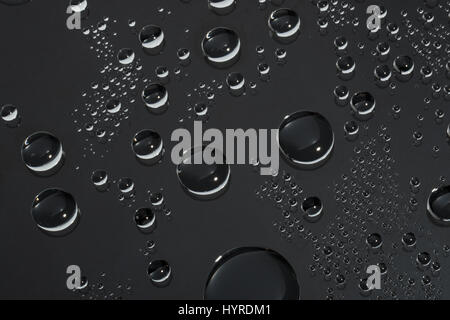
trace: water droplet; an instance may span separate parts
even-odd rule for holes
[[[279,134],[279,140],[280,148],[285,157],[292,163],[303,168],[315,168],[325,163],[331,155],[334,145],[334,134],[330,124],[327,119],[318,113],[307,111],[299,111],[286,117],[280,125]]]
[[[240,51],[241,44],[238,35],[232,30],[227,28],[219,27],[211,30],[206,34],[202,42],[202,49],[203,53],[209,62],[218,67],[229,67],[237,61]]]
[[[151,84],[144,89],[142,93],[142,98],[146,105],[152,112],[159,113],[166,111],[168,104],[168,98],[169,100],[168,92],[165,87],[159,84]]]
[[[20,118],[18,110],[18,108],[13,105],[9,104],[5,105],[1,108],[0,115],[3,121],[7,126],[12,127],[17,127],[20,123]]]
[[[122,48],[124,49],[120,49],[117,55],[118,60],[121,64],[125,65],[129,65],[130,64],[134,61],[135,57],[135,54],[133,50],[129,48]]]
[[[51,235],[64,235],[73,230],[77,223],[80,215],[78,207],[72,195],[64,191],[57,189],[47,189],[38,194],[33,201],[31,211],[32,216],[38,227],[45,232],[49,233]]]
[[[350,105],[355,116],[360,120],[367,120],[371,118],[375,109],[376,104],[375,100],[371,93],[365,92],[358,92],[351,98]]]
[[[208,0],[208,5],[210,10],[220,15],[223,15],[228,14],[233,11],[236,5],[236,0]]]
[[[55,173],[60,168],[64,161],[64,154],[62,145],[58,138],[47,132],[38,132],[29,136],[23,143],[21,152],[22,158],[26,166],[33,172],[40,175],[49,175]]]
[[[287,260],[275,251],[259,248],[238,248],[228,252],[216,259],[214,267],[208,278],[204,294],[205,300],[294,300],[299,299],[299,287],[295,272]]]
[[[161,136],[157,132],[150,130],[142,130],[135,135],[132,141],[132,148],[135,154],[138,159],[144,161],[149,164],[153,164],[160,160],[163,153],[163,142]]]
[[[98,191],[105,191],[107,190],[109,185],[108,176],[107,172],[104,170],[96,170],[92,173],[91,178],[91,180],[95,187]]]
[[[134,220],[136,224],[139,229],[142,229],[142,231],[153,231],[156,221],[156,217],[152,210],[149,208],[141,208],[135,211]]]
[[[442,187],[433,189],[428,199],[427,204],[427,210],[432,220],[441,224],[450,225],[450,186],[444,186]]]
[[[121,107],[121,104],[119,100],[115,99],[110,99],[106,104],[106,108],[107,112],[111,114],[115,114],[120,111]]]
[[[301,207],[303,211],[305,214],[305,219],[311,222],[316,222],[322,217],[323,213],[323,208],[322,201],[317,197],[307,197],[302,203]]]
[[[298,34],[300,29],[301,22],[299,17],[297,13],[290,9],[283,8],[273,11],[269,17],[268,22],[269,27],[272,35],[275,39],[284,43],[290,42],[294,41]]]
[[[231,170],[224,156],[220,151],[203,146],[191,149],[184,155],[183,162],[177,166],[177,173],[180,183],[188,193],[196,198],[205,199],[210,199],[219,197],[225,191],[230,179]],[[195,164],[196,157],[202,156],[206,151],[216,159],[221,158],[221,164],[218,160],[213,164],[207,164],[202,162],[202,164]]]
[[[170,266],[167,261],[161,260],[155,260],[151,262],[150,263],[147,269],[147,272],[153,284],[158,287],[162,287],[167,286],[170,282],[172,275],[172,271]]]
[[[143,27],[139,33],[139,37],[141,44],[147,53],[152,54],[157,54],[161,51],[164,44],[164,33],[160,27],[155,25],[148,25]]]

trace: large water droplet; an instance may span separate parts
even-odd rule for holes
[[[431,218],[436,222],[447,225],[450,225],[450,186],[445,186],[433,189],[428,199],[427,206],[427,210]]]
[[[330,156],[334,146],[334,134],[330,124],[327,119],[318,113],[307,111],[299,111],[286,117],[280,125],[279,134],[279,140],[280,148],[284,156],[292,163],[303,168],[315,168],[325,163]]]
[[[170,266],[168,262],[164,260],[155,260],[151,262],[150,263],[147,269],[147,272],[153,284],[158,287],[162,287],[167,286],[170,282],[172,275],[172,271]]]
[[[202,164],[195,164],[195,157],[202,156],[202,154],[205,150],[211,154],[221,152],[217,150],[212,150],[205,146],[191,149],[184,155],[183,162],[177,166],[177,173],[180,183],[191,196],[201,199],[211,199],[216,198],[222,195],[229,183],[231,171],[230,166],[226,163],[226,158],[220,153],[221,158],[223,158],[222,163],[207,164],[202,161]]]
[[[209,62],[215,66],[220,67],[228,67],[235,63],[239,56],[241,46],[239,37],[233,30],[226,28],[222,27],[218,27],[211,30],[206,34],[202,42],[202,49],[205,56]]]
[[[150,130],[142,130],[135,135],[132,141],[132,148],[137,158],[149,164],[153,164],[158,161],[161,157],[163,153],[163,142],[161,136],[157,132]]]
[[[359,92],[354,94],[350,101],[350,105],[355,116],[360,120],[366,120],[370,119],[373,115],[376,106],[376,102],[374,97],[370,93],[366,92]]]
[[[168,104],[168,98],[169,100],[168,92],[165,87],[159,84],[151,84],[144,89],[142,93],[142,98],[149,110],[155,113],[161,113],[167,110]]]
[[[121,64],[126,65],[130,64],[134,61],[135,57],[135,54],[133,50],[129,48],[122,48],[124,49],[120,49],[117,55],[118,60]]]
[[[204,294],[205,300],[297,300],[299,297],[299,287],[295,272],[287,260],[275,251],[259,248],[239,248],[228,252],[216,259],[214,267],[208,278]]]
[[[145,49],[145,52],[152,54],[157,54],[161,51],[164,44],[164,33],[160,27],[155,25],[147,25],[141,29],[139,35],[139,39],[143,48]]]
[[[31,213],[34,220],[39,228],[52,235],[63,235],[73,230],[76,225],[79,218],[79,209],[72,195],[64,191],[57,189],[48,189],[43,191],[38,195],[35,198],[32,204]]]
[[[220,15],[223,15],[228,14],[233,11],[236,5],[236,0],[208,0],[208,5],[211,11],[212,11]]]
[[[35,173],[41,175],[47,175],[55,173],[59,169],[63,162],[64,154],[62,145],[58,138],[47,132],[37,132],[28,137],[23,143],[21,151],[22,158],[26,166]]]
[[[280,41],[284,43],[294,41],[300,29],[301,22],[299,17],[295,11],[286,8],[282,8],[274,11],[269,17],[268,24],[272,35],[275,39]]]

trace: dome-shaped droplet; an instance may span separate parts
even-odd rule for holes
[[[371,249],[376,249],[381,247],[383,242],[382,239],[381,235],[377,233],[372,233],[374,234],[370,234],[367,238],[366,241],[368,245]]]
[[[153,112],[160,112],[165,111],[168,105],[168,98],[169,100],[168,92],[165,87],[159,84],[151,84],[144,89],[142,93],[142,98],[148,108]]]
[[[208,5],[210,10],[220,15],[223,15],[228,14],[233,11],[236,5],[236,0],[208,0]]]
[[[411,74],[414,70],[414,62],[412,58],[408,56],[399,56],[394,60],[393,65],[395,70],[399,73],[404,76],[407,76]]]
[[[120,49],[117,55],[118,60],[121,64],[126,65],[130,64],[134,61],[135,57],[135,54],[133,50],[129,48],[122,48],[124,49]]]
[[[427,210],[431,218],[436,222],[441,224],[450,225],[450,186],[444,186],[439,188],[433,189],[428,199],[427,206]]]
[[[195,160],[196,154],[205,152],[205,151],[214,156],[220,151],[211,149],[205,146],[191,149],[184,155],[182,163],[178,165],[177,170],[178,177],[181,184],[189,194],[197,198],[204,199],[210,199],[218,197],[225,191],[230,179],[231,172],[230,167],[226,162],[225,156],[220,153],[221,163],[207,164],[202,161],[202,164],[195,164]]]
[[[164,33],[162,29],[158,26],[154,25],[147,25],[141,29],[139,35],[139,39],[143,48],[148,50],[145,51],[152,54],[156,54],[160,52],[164,44]]]
[[[155,161],[159,160],[163,152],[163,142],[161,136],[157,132],[150,130],[142,130],[135,135],[132,141],[132,148],[137,158],[141,160],[148,161]]]
[[[18,109],[15,105],[7,104],[2,107],[0,111],[0,115],[2,120],[7,126],[12,127],[16,127],[21,124],[20,123],[20,118]]]
[[[149,275],[150,279],[155,286],[159,287],[163,287],[168,285],[171,279],[172,273],[171,267],[170,266],[168,262],[164,260],[153,260],[155,261],[151,261],[147,269],[148,277]]]
[[[79,209],[72,195],[64,191],[57,189],[46,189],[36,196],[32,204],[31,213],[34,220],[40,229],[53,235],[60,235],[73,230],[73,229],[77,222],[79,217]]]
[[[376,106],[376,102],[374,97],[370,93],[366,92],[358,92],[351,98],[350,105],[354,114],[358,119],[363,120],[368,120],[373,114]]]
[[[109,185],[109,181],[108,173],[104,170],[96,170],[92,173],[91,178],[91,180],[97,190],[101,191],[105,191],[108,187]]]
[[[119,191],[125,194],[132,192],[133,192],[134,188],[134,181],[130,178],[124,177],[119,180],[117,185],[119,189]]]
[[[336,66],[339,72],[345,75],[353,73],[356,67],[356,64],[353,58],[349,56],[345,56],[339,58],[336,63]]]
[[[226,67],[230,66],[236,62],[239,55],[241,46],[239,37],[233,30],[222,27],[212,29],[206,34],[202,42],[202,47],[203,53],[208,61],[214,65],[220,67]]]
[[[271,14],[268,21],[269,27],[274,38],[283,42],[289,42],[295,39],[300,29],[301,22],[299,17],[297,13],[290,9],[283,8],[274,11]]]
[[[115,99],[110,99],[106,104],[106,109],[108,113],[113,114],[114,114],[120,111],[121,107],[121,103],[119,100]]]
[[[156,217],[152,210],[149,208],[141,208],[137,210],[136,210],[134,218],[134,220],[138,228],[146,230],[151,229],[154,227],[156,221]]]
[[[334,145],[334,134],[330,124],[327,119],[318,113],[307,111],[299,111],[286,117],[281,124],[279,130],[279,143],[281,151],[288,160],[294,164],[304,168],[314,168],[326,162],[332,152]]]
[[[205,289],[204,296],[205,300],[295,300],[299,299],[299,286],[295,272],[287,260],[275,251],[259,248],[239,248],[230,251],[221,256],[216,259],[215,264],[208,278]]]
[[[23,143],[21,152],[24,163],[30,170],[38,174],[52,174],[59,168],[63,161],[64,155],[62,145],[59,139],[51,134],[46,132],[38,132],[29,136]]]
[[[311,222],[315,222],[319,220],[321,217],[323,213],[323,207],[321,199],[317,197],[308,197],[302,202],[301,207],[303,211],[305,214],[305,219]]]
[[[74,12],[79,13],[83,12],[87,9],[88,5],[88,4],[87,0],[71,0],[69,6],[73,13]]]

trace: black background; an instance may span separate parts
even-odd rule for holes
[[[270,248],[282,254],[296,270],[303,299],[324,299],[327,286],[322,280],[310,278],[307,271],[313,250],[305,243],[290,244],[281,240],[271,223],[280,216],[276,209],[255,197],[255,189],[265,180],[247,166],[233,166],[231,186],[225,195],[215,201],[201,202],[189,198],[178,184],[174,166],[167,156],[163,164],[146,168],[136,162],[129,146],[132,135],[145,127],[159,131],[168,146],[171,132],[179,126],[178,120],[186,111],[186,94],[203,81],[224,81],[228,71],[241,71],[248,81],[258,81],[258,95],[236,98],[225,94],[217,99],[217,105],[211,113],[210,128],[277,128],[285,114],[304,108],[320,112],[330,120],[336,135],[335,152],[326,165],[314,171],[294,171],[283,162],[282,167],[293,173],[306,192],[321,197],[327,209],[324,218],[311,228],[320,232],[335,215],[333,194],[328,186],[350,167],[349,159],[354,145],[343,138],[343,124],[352,118],[347,108],[339,108],[334,104],[332,91],[339,82],[335,73],[336,56],[333,48],[334,30],[326,38],[319,35],[316,24],[317,10],[309,1],[286,0],[284,5],[297,11],[302,20],[301,34],[295,43],[286,46],[289,63],[282,67],[274,65],[273,50],[280,46],[270,38],[266,21],[273,7],[260,11],[256,1],[240,1],[236,10],[227,16],[218,16],[209,11],[205,0],[185,4],[177,0],[89,0],[90,17],[82,22],[95,25],[104,16],[118,20],[115,27],[119,32],[114,48],[129,47],[134,49],[144,65],[144,74],[152,78],[157,65],[167,65],[172,70],[177,65],[176,50],[182,46],[191,49],[192,64],[184,70],[190,75],[181,82],[173,81],[167,86],[171,101],[169,112],[161,116],[150,115],[140,101],[134,105],[130,120],[122,125],[119,139],[110,145],[111,151],[104,159],[82,156],[83,135],[76,132],[70,112],[82,102],[81,93],[99,78],[99,63],[82,34],[66,28],[66,1],[34,0],[30,4],[14,7],[0,6],[0,104],[12,103],[18,106],[23,120],[21,127],[14,129],[0,127],[0,298],[79,298],[65,288],[67,265],[78,264],[92,282],[101,281],[109,288],[130,282],[133,288],[129,297],[139,299],[201,299],[207,277],[216,257],[234,247],[257,246]],[[450,176],[449,153],[444,126],[437,126],[433,119],[434,108],[424,112],[423,98],[430,95],[430,88],[417,83],[417,72],[422,61],[416,59],[416,80],[399,84],[395,96],[375,86],[372,73],[377,63],[367,49],[364,56],[356,54],[356,44],[362,40],[372,49],[377,42],[368,41],[364,29],[357,33],[345,32],[357,63],[357,76],[348,85],[351,91],[370,90],[377,100],[376,116],[368,123],[372,129],[384,124],[389,126],[392,137],[392,156],[397,160],[400,182],[405,190],[412,175],[421,176],[425,191],[438,184],[440,176]],[[97,168],[105,169],[116,177],[129,176],[136,181],[138,196],[137,207],[141,204],[146,188],[163,188],[167,203],[173,213],[172,220],[158,216],[158,229],[151,235],[143,235],[137,231],[132,218],[133,209],[122,207],[113,192],[98,194],[90,183],[90,174]],[[60,187],[74,195],[82,212],[82,221],[73,233],[64,238],[51,238],[38,231],[29,213],[33,196],[49,186]],[[56,175],[46,178],[34,177],[25,167],[20,158],[20,145],[29,134],[40,130],[50,131],[61,139],[66,153],[66,164]],[[228,70],[216,70],[202,59],[200,43],[205,32],[216,26],[229,26],[241,36],[242,54],[238,63]],[[164,29],[167,41],[164,54],[154,57],[145,56],[135,35],[130,32],[127,22],[131,18],[136,19],[139,28],[147,24],[158,24]],[[166,259],[171,265],[175,277],[167,288],[155,288],[147,278],[146,269],[149,260],[138,251],[151,239],[156,241],[157,250],[151,258]],[[255,47],[260,44],[266,48],[266,61],[272,66],[272,80],[266,84],[258,80]],[[423,3],[418,0],[376,1],[387,6],[389,19],[399,20],[401,8],[412,12]],[[424,145],[418,149],[411,144],[416,115],[420,112],[425,114]],[[418,219],[431,230],[436,241],[446,242],[448,229],[433,226],[424,215]],[[391,106],[396,103],[403,107],[401,119],[395,122],[390,115]],[[403,42],[391,55],[412,54],[410,46]],[[424,212],[427,191],[418,196],[420,212]],[[432,157],[433,144],[442,147],[438,160]],[[449,112],[448,103],[441,100],[432,104]],[[366,4],[357,3],[357,9],[364,21]],[[171,15],[157,13],[158,6],[172,10]],[[106,279],[98,280],[102,271],[107,274]],[[189,35],[183,33],[188,27]]]

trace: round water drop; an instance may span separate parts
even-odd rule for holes
[[[170,282],[172,275],[172,271],[170,266],[168,262],[164,260],[155,260],[150,262],[147,269],[147,273],[150,278],[151,282],[156,286],[158,287],[162,287],[167,286]]]
[[[237,34],[233,30],[226,28],[222,27],[218,27],[211,30],[206,34],[202,42],[202,51],[208,62],[215,66],[220,67],[228,67],[235,63],[239,56],[241,45],[240,40]]]
[[[336,63],[336,66],[339,72],[341,77],[347,77],[352,74],[355,70],[356,68],[356,64],[353,58],[349,56],[345,56],[339,58]]]
[[[197,103],[194,108],[194,110],[197,116],[199,117],[203,117],[207,115],[208,111],[208,106],[206,104],[202,103]]]
[[[106,108],[107,112],[111,114],[115,114],[120,111],[121,107],[121,104],[119,100],[115,99],[110,99],[106,104]]]
[[[134,61],[135,57],[135,54],[133,50],[129,48],[122,48],[124,49],[120,49],[117,55],[118,60],[121,64],[125,65],[129,65],[130,64]]]
[[[71,0],[69,5],[72,12],[80,13],[85,11],[87,9],[88,5],[88,4],[87,0]]]
[[[163,153],[163,142],[161,136],[157,132],[150,130],[142,130],[136,134],[133,138],[132,143],[132,148],[137,158],[146,164],[153,164],[159,161]]]
[[[317,197],[308,197],[302,202],[301,207],[303,211],[305,214],[304,218],[308,221],[313,222],[317,222],[321,217],[323,213],[323,207],[321,199]]]
[[[167,89],[163,86],[159,84],[151,84],[144,89],[142,93],[142,98],[149,110],[155,113],[161,113],[167,110],[168,104],[168,100],[169,98]]]
[[[352,141],[358,137],[359,129],[359,125],[354,121],[347,121],[344,126],[345,137],[349,140]]]
[[[233,11],[236,5],[236,0],[208,0],[208,5],[210,10],[220,15],[223,15],[228,14]]]
[[[347,49],[348,45],[348,41],[345,37],[341,36],[339,36],[335,38],[334,43],[335,48],[340,51]]]
[[[46,189],[36,196],[32,204],[31,214],[38,227],[49,234],[57,236],[66,234],[73,230],[77,224],[80,215],[78,206],[72,195],[64,191],[57,189]]]
[[[203,147],[192,148],[183,155],[183,161],[178,165],[177,170],[178,179],[187,193],[196,198],[201,199],[213,199],[218,197],[224,193],[229,183],[231,171],[229,166],[226,162],[225,156],[220,151],[203,146]],[[221,164],[216,161],[212,164],[206,164],[204,160],[201,164],[195,164],[196,158],[205,159],[200,157],[206,154],[212,155],[216,159],[220,159]]]
[[[234,72],[232,73],[231,73],[227,76],[226,81],[227,84],[231,94],[237,96],[238,96],[242,95],[245,90],[245,79],[243,75],[240,73]]]
[[[374,234],[371,234],[367,237],[366,242],[371,249],[377,249],[381,247],[383,243],[381,235],[377,233],[372,233]]]
[[[121,193],[122,192],[124,194],[128,194],[134,191],[134,183],[132,179],[130,178],[128,178],[124,177],[126,178],[121,178],[118,182],[118,187]]]
[[[2,120],[7,126],[11,127],[15,127],[19,126],[20,122],[20,118],[18,110],[14,105],[9,104],[5,105],[1,108],[0,115]]]
[[[408,80],[410,79],[413,73],[414,69],[414,62],[412,58],[408,56],[399,56],[394,60],[393,65],[394,69],[398,74],[398,78],[403,81]]]
[[[450,225],[450,186],[445,186],[433,189],[428,199],[427,204],[427,210],[430,216],[435,222],[446,225]]]
[[[138,228],[142,231],[153,231],[156,223],[156,217],[152,210],[149,208],[141,208],[135,211],[134,220]]]
[[[230,251],[218,257],[207,281],[204,293],[205,300],[299,300],[299,286],[295,272],[287,260],[275,251],[261,248],[239,248]]]
[[[366,120],[370,119],[373,115],[376,106],[376,102],[374,97],[370,93],[366,92],[359,92],[354,94],[350,101],[350,105],[353,112],[356,117],[360,120]]]
[[[47,132],[38,132],[29,136],[23,143],[21,151],[22,158],[26,166],[33,172],[40,175],[49,175],[54,173],[63,165],[64,155],[62,145],[59,139]]]
[[[184,48],[180,48],[177,52],[177,56],[179,60],[181,65],[186,66],[190,63],[190,57],[191,55],[189,49]]]
[[[143,48],[144,48],[146,53],[153,54],[158,54],[161,50],[164,45],[164,33],[160,27],[155,25],[147,25],[141,29],[139,35],[139,39]]]
[[[272,35],[275,39],[284,43],[292,42],[297,36],[299,32],[301,23],[300,19],[296,12],[290,9],[283,8],[273,11],[269,17],[268,22],[269,27]]]
[[[389,66],[385,65],[379,65],[375,68],[374,73],[376,81],[377,79],[377,83],[380,87],[384,87],[387,86],[387,82],[391,79],[392,74],[390,69]]]
[[[279,146],[284,156],[293,164],[302,168],[309,169],[315,168],[325,163],[331,155],[334,145],[334,134],[330,124],[327,119],[318,113],[307,111],[298,111],[286,117],[281,124],[279,130]]]
[[[405,248],[405,249],[409,249],[413,248],[416,244],[417,242],[415,234],[411,232],[407,232],[409,233],[405,233],[402,237],[402,242]]]
[[[109,178],[107,172],[104,170],[96,170],[92,173],[91,178],[91,180],[95,187],[98,191],[105,191],[107,190],[109,186],[109,182],[108,180]]]
[[[163,204],[164,200],[164,196],[162,195],[163,194],[158,192],[156,193],[151,194],[150,198],[150,202],[151,202],[153,206],[161,206]]]

